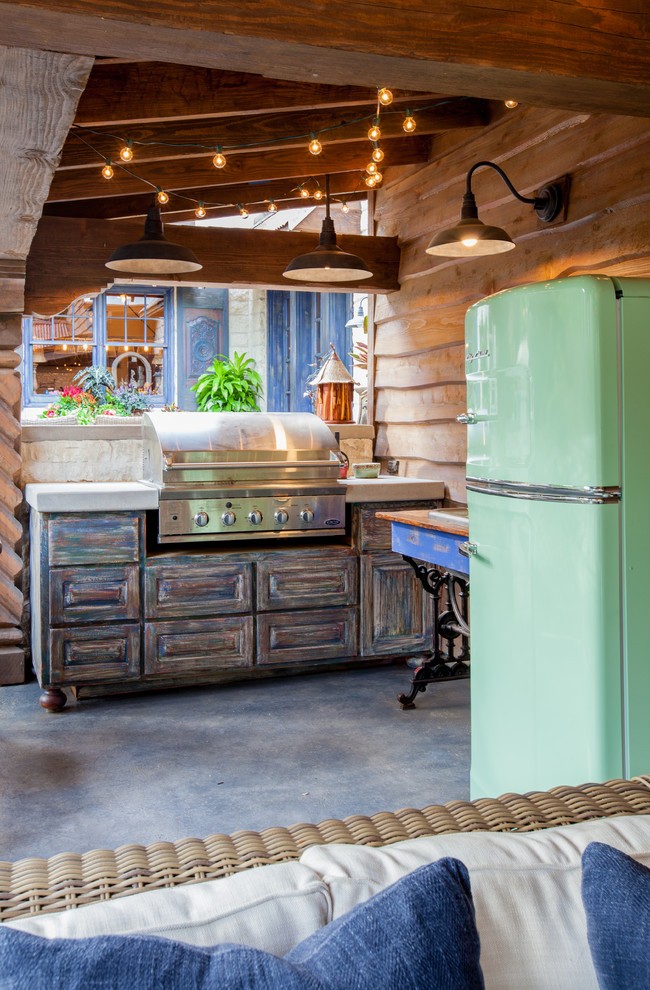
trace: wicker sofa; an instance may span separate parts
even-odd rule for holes
[[[595,838],[628,851],[642,845],[640,858],[650,862],[650,775],[635,778],[502,797],[387,813],[254,832],[246,831],[144,846],[130,845],[116,849],[0,863],[0,921],[46,936],[82,937],[75,926],[77,917],[94,917],[101,902],[111,902],[108,911],[140,906],[140,913],[156,906],[166,890],[182,889],[185,900],[179,910],[186,915],[194,892],[238,905],[245,885],[253,888],[257,899],[279,882],[285,896],[284,883],[299,884],[305,879],[289,870],[307,870],[328,886],[327,898],[342,912],[426,859],[455,854],[468,863],[474,891],[475,879],[490,863],[491,857],[511,874],[505,888],[512,887],[518,865],[512,849],[525,853],[536,872],[545,855],[538,834],[543,829],[563,849],[578,851]],[[583,958],[566,978],[525,974],[508,973],[508,963],[490,964],[485,986],[549,986],[596,987],[594,972]],[[504,945],[490,944],[508,934],[486,938],[479,923],[482,950],[503,960]],[[259,947],[274,951],[276,935],[266,937],[258,917],[250,930],[259,933]],[[316,927],[332,919],[309,921],[303,907],[300,924]],[[281,940],[291,939],[285,916],[280,924]],[[83,929],[82,934],[104,933],[101,919],[94,930]],[[573,921],[561,919],[570,939]],[[531,833],[532,856],[523,836]],[[236,940],[227,928],[224,941]],[[299,941],[306,933],[296,930],[295,939]],[[575,872],[576,862],[563,864]],[[250,871],[247,879],[234,876]],[[563,914],[556,904],[551,912]]]

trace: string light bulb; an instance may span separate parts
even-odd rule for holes
[[[415,120],[411,114],[411,110],[407,109],[406,116],[403,121],[402,125],[403,129],[406,133],[413,133],[415,130],[417,125]]]
[[[120,151],[120,157],[123,161],[128,162],[132,160],[134,156],[132,148],[132,140],[127,140],[125,144]]]
[[[63,346],[63,351],[67,351],[69,345],[65,344]]]
[[[114,174],[110,159],[106,159],[104,167],[102,169],[101,173],[104,178],[108,180],[112,178]]]
[[[319,200],[323,199],[323,193],[322,189],[319,187],[314,191],[313,195],[314,199]]]
[[[349,207],[345,201],[344,200],[341,206],[341,211],[344,213],[349,213]]]
[[[366,167],[366,172],[372,175],[376,173],[378,169],[378,167],[375,161],[371,161]]]
[[[365,183],[368,187],[373,188],[376,184],[376,179],[374,175],[370,174],[365,176]]]
[[[379,127],[379,118],[375,117],[372,125],[368,131],[368,137],[370,141],[376,142],[381,136],[381,131]]]
[[[168,193],[161,189],[161,187],[157,187],[156,191],[157,195],[157,202],[161,205],[166,205],[169,201],[169,197]]]
[[[309,191],[305,186],[301,184],[299,187],[300,193],[300,197],[303,198],[309,198],[310,193],[309,192]]]
[[[123,350],[125,351],[123,352],[128,352],[128,346],[124,346]]]
[[[249,214],[245,207],[240,203],[238,206],[240,216],[244,218],[248,216]]]
[[[378,147],[375,142],[375,146],[371,156],[373,161],[377,163],[381,162],[384,158],[384,153],[382,149]]]
[[[144,352],[148,352],[149,348],[148,345],[144,345],[144,349],[143,347]]]
[[[199,205],[195,211],[195,216],[200,219],[206,217],[206,211],[202,201],[199,201]]]
[[[378,90],[378,101],[382,106],[386,106],[390,105],[393,101],[393,94],[387,87],[383,87]]]
[[[268,211],[272,213],[277,212],[278,208],[273,198],[271,198],[269,202]]]
[[[215,167],[220,169],[226,166],[226,159],[222,152],[222,147],[219,145],[217,145],[217,152],[212,159],[212,163]]]
[[[382,183],[381,182],[383,178],[383,174],[378,171],[372,174],[375,181],[376,184]]]
[[[509,99],[503,102],[506,108],[510,109],[514,109],[519,105],[517,101],[513,99]]]
[[[310,142],[308,147],[311,154],[315,156],[319,155],[322,151],[322,145],[316,136],[316,135],[313,131],[310,135]]]

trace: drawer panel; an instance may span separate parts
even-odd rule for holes
[[[279,610],[354,605],[358,604],[358,556],[354,555],[337,557],[324,556],[307,560],[263,560],[258,564],[257,579],[257,597],[259,610]]]
[[[237,616],[208,620],[147,623],[145,627],[145,674],[150,675],[189,673],[235,667],[248,667],[252,665],[254,644],[253,621],[252,616]]]
[[[140,605],[139,567],[134,565],[123,567],[91,568],[63,568],[50,570],[50,615],[52,625],[105,621],[138,621]]]
[[[353,540],[356,547],[361,551],[374,550],[390,550],[392,542],[391,535],[391,525],[389,521],[376,518],[376,512],[381,511],[398,511],[410,508],[432,508],[442,504],[440,500],[418,501],[413,501],[397,502],[379,502],[353,506]]]
[[[101,626],[78,628],[51,629],[49,636],[51,672],[51,684],[68,684],[73,685],[89,682],[136,678],[140,676],[140,625]]]
[[[193,558],[186,562],[151,564],[145,568],[145,614],[147,618],[164,618],[226,613],[247,612],[252,609],[252,564],[234,561],[221,563]]]
[[[87,513],[52,515],[47,520],[47,534],[50,566],[61,566],[81,564],[138,563],[140,558],[141,540],[144,518],[141,514],[129,513]]]
[[[316,660],[355,656],[358,652],[358,614],[355,608],[327,609],[309,612],[274,613],[259,614],[257,620],[257,665],[263,665],[312,662]]]

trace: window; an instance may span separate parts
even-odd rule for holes
[[[77,299],[62,313],[50,318],[28,317],[23,320],[23,399],[25,405],[49,405],[53,400],[53,394],[73,383],[74,376],[84,368],[94,365],[104,365],[112,374],[118,385],[131,381],[150,392],[152,406],[171,402],[172,384],[170,343],[171,331],[171,289],[139,289],[129,286],[112,288],[96,296]]]

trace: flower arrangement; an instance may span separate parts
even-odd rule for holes
[[[130,417],[148,409],[149,405],[147,394],[139,389],[134,381],[118,386],[110,373],[100,366],[94,366],[77,374],[73,380],[79,379],[83,388],[73,385],[68,385],[59,393],[57,401],[41,414],[41,418],[51,419],[66,416],[75,415],[77,423],[84,425],[93,423],[98,415]]]

